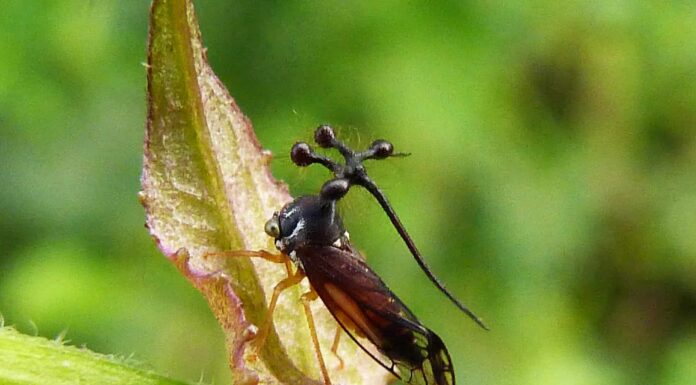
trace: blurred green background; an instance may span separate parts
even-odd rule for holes
[[[461,314],[425,279],[377,205],[364,192],[353,192],[343,207],[351,237],[388,284],[448,345],[462,384],[696,384],[696,4],[692,1],[530,1],[408,2],[386,1],[219,1],[198,2],[197,11],[211,64],[253,123],[263,145],[275,153],[274,172],[297,194],[316,192],[326,175],[322,169],[297,170],[286,155],[295,140],[309,140],[317,123],[332,122],[351,143],[365,145],[382,136],[413,156],[371,164],[370,172],[384,189],[436,273],[466,303],[487,321],[492,330],[484,333]],[[100,352],[131,355],[176,378],[222,384],[230,383],[221,333],[202,298],[158,252],[144,228],[143,210],[137,201],[145,114],[145,51],[148,4],[144,1],[82,1],[50,2],[3,1],[0,22],[0,306],[4,322],[30,334],[52,337],[64,333],[71,342]]]

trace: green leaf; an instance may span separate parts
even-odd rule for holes
[[[32,385],[37,384],[54,385],[95,384],[109,385],[113,384],[124,385],[184,385],[188,383],[168,379],[149,370],[143,369],[124,359],[95,353],[86,349],[63,345],[60,341],[49,340],[41,337],[35,337],[24,335],[9,327],[0,327],[0,383],[8,385]]]
[[[291,199],[285,186],[272,178],[269,168],[270,154],[262,149],[248,120],[208,65],[191,1],[181,0],[155,0],[151,8],[147,71],[148,85],[148,113],[141,200],[146,210],[147,226],[162,252],[173,261],[186,278],[202,292],[225,332],[230,364],[236,384],[261,383],[319,384],[319,370],[299,296],[308,286],[296,287],[284,292],[274,315],[274,329],[261,352],[259,360],[254,360],[246,346],[264,320],[266,308],[273,286],[287,275],[284,266],[260,260],[206,257],[209,253],[233,250],[267,250],[275,252],[271,239],[262,231],[265,221]],[[345,336],[339,352],[346,366],[337,371],[338,361],[329,351],[337,324],[319,301],[315,301],[313,308],[323,352],[333,382],[349,384],[384,384],[391,377]],[[197,325],[182,325],[194,329]]]

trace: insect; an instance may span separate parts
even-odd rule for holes
[[[281,292],[307,278],[312,290],[301,296],[325,385],[331,384],[319,346],[308,301],[320,298],[345,332],[368,354],[383,367],[408,384],[455,385],[455,378],[450,356],[441,338],[422,324],[408,308],[366,263],[364,258],[352,245],[337,209],[337,202],[346,195],[351,187],[357,185],[364,187],[376,198],[412,254],[431,281],[460,309],[482,327],[487,329],[483,322],[453,296],[432,273],[383,193],[369,177],[363,164],[365,160],[408,155],[394,152],[392,144],[384,140],[375,140],[366,151],[355,152],[337,139],[331,126],[321,125],[315,132],[315,141],[320,147],[337,149],[343,156],[346,163],[341,164],[315,152],[307,143],[299,142],[292,147],[291,158],[296,165],[303,167],[316,163],[323,165],[333,173],[334,178],[324,183],[319,194],[299,197],[286,205],[265,224],[265,233],[275,238],[275,244],[281,255],[260,251],[235,252],[236,256],[261,257],[271,261],[285,263],[289,276],[276,285],[268,308],[265,322],[254,341],[259,349],[269,332],[274,308]],[[384,357],[376,355],[363,345],[362,338],[369,340]],[[336,353],[340,328],[331,350]],[[297,267],[294,274],[290,268],[288,258]]]

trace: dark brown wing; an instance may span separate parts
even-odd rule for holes
[[[383,366],[402,380],[410,384],[451,385],[455,383],[450,357],[441,339],[433,332],[422,325],[413,314],[388,288],[384,283],[365,263],[360,255],[349,246],[342,248],[330,246],[305,246],[294,250],[311,285],[332,314],[355,342]],[[386,358],[375,357],[356,337],[368,338]]]

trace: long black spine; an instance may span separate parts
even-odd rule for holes
[[[419,251],[395,212],[392,208],[384,194],[369,177],[365,176],[365,182],[360,184],[367,189],[377,200],[381,207],[385,211],[393,225],[403,240],[421,268],[427,276],[438,288],[442,292],[462,311],[484,329],[489,330],[482,320],[451,294],[432,272],[422,257]]]

